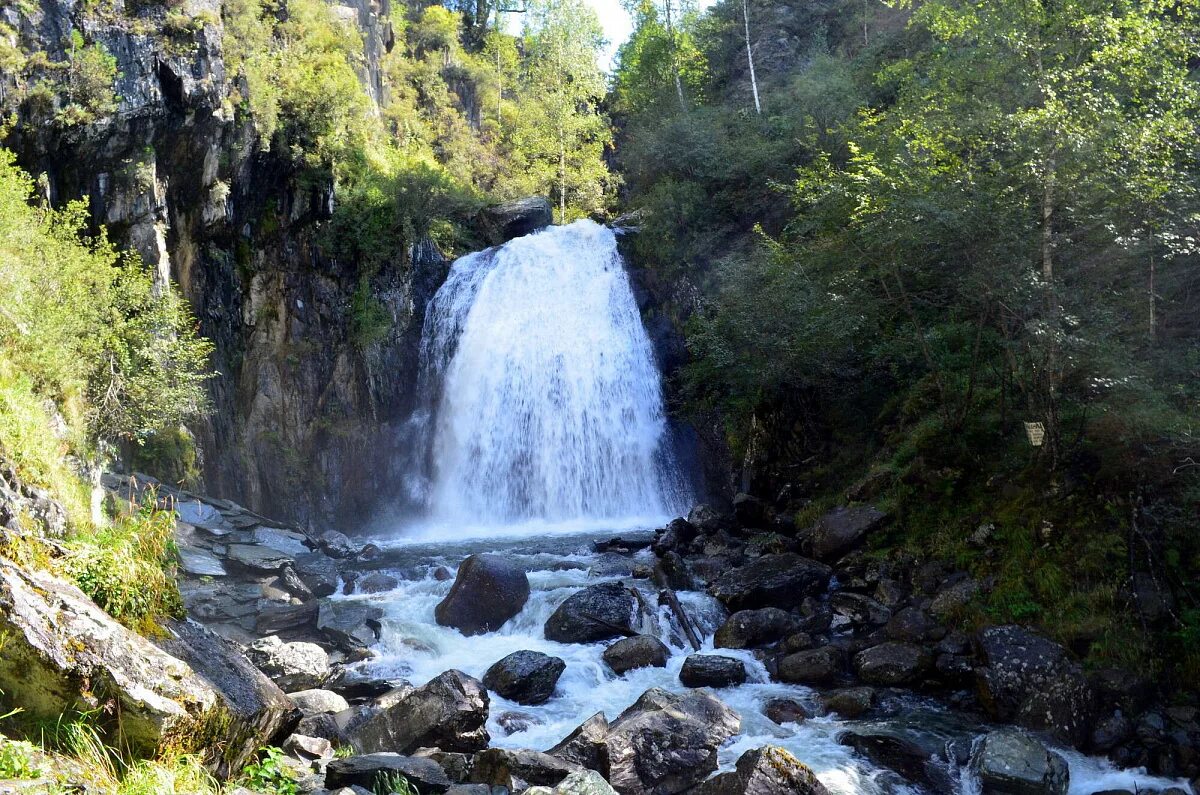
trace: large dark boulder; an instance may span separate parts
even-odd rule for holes
[[[491,666],[485,674],[482,681],[485,686],[502,697],[521,704],[532,705],[544,703],[553,694],[556,683],[566,667],[565,661],[536,651],[522,650],[508,655]]]
[[[672,551],[677,552],[684,551],[687,547],[697,536],[697,529],[686,520],[682,518],[677,518],[668,524],[666,528],[657,535],[651,546],[653,551],[660,556]]]
[[[609,783],[623,795],[673,795],[695,786],[717,769],[717,753],[722,743],[740,731],[740,716],[705,690],[697,690],[677,695],[656,688],[647,691],[611,724],[607,737],[609,757]]]
[[[505,557],[491,554],[476,554],[465,559],[461,565],[449,594],[435,608],[435,619],[439,625],[453,627],[468,636],[494,631],[520,612],[528,599],[530,591],[527,574],[522,567]]]
[[[605,640],[634,633],[632,625],[636,605],[633,594],[619,581],[610,581],[586,587],[568,597],[554,612],[546,622],[544,632],[546,639],[566,643],[586,643]]]
[[[613,671],[619,675],[631,670],[644,667],[665,667],[671,652],[659,638],[649,635],[638,635],[617,641],[608,647],[602,655],[605,662]]]
[[[720,655],[704,654],[693,654],[686,658],[679,675],[680,681],[684,686],[692,688],[707,687],[726,687],[744,683],[748,676],[743,662],[735,658]]]
[[[715,579],[709,587],[709,593],[725,604],[728,609],[736,611],[774,606],[788,608],[799,604],[805,597],[820,595],[828,586],[833,571],[827,566],[793,553],[762,556],[743,566],[727,571]]]
[[[440,765],[432,759],[381,752],[336,759],[329,762],[325,774],[325,786],[330,790],[346,787],[359,787],[373,792],[385,776],[400,775],[417,787],[420,793],[445,793],[453,784]]]
[[[473,752],[486,747],[490,739],[485,725],[488,717],[489,699],[486,690],[479,681],[457,670],[448,670],[424,685],[404,694],[385,707],[374,712],[347,731],[352,745],[363,754],[384,751],[409,753],[421,747],[436,746],[444,751]]]
[[[769,607],[756,610],[743,610],[732,614],[716,632],[714,638],[714,646],[718,648],[747,649],[775,643],[799,631],[799,621],[787,611],[777,608]]]
[[[318,610],[316,622],[317,628],[332,642],[348,652],[364,649],[372,644],[378,639],[381,628],[380,621],[385,613],[380,607],[363,602],[326,599],[321,602]]]
[[[976,669],[976,685],[981,702],[990,714],[998,720],[1014,722],[1033,729],[1048,731],[1065,741],[1077,746],[1085,741],[1092,727],[1095,709],[1095,697],[1081,667],[1063,647],[1025,628],[1009,625],[983,629],[975,639],[984,664]]]
[[[789,752],[776,746],[766,746],[746,752],[738,759],[735,770],[712,777],[693,790],[693,795],[828,795],[828,791],[820,782],[812,771]]]
[[[797,652],[786,656],[778,662],[776,677],[783,682],[799,684],[820,684],[832,682],[843,672],[845,666],[843,650],[833,646],[826,646],[815,649]]]
[[[887,686],[898,686],[912,684],[932,666],[932,657],[926,649],[918,645],[899,642],[887,642],[866,649],[858,653],[853,660],[855,671],[864,682],[874,685]]]
[[[881,525],[886,515],[871,506],[838,507],[822,516],[816,523],[811,532],[812,553],[818,560],[829,560],[836,558],[858,546],[869,533]]]
[[[546,197],[535,196],[510,201],[484,208],[480,214],[480,221],[489,245],[500,245],[514,238],[527,235],[549,226],[553,223],[553,210],[550,201]]]
[[[549,754],[531,750],[490,748],[475,754],[471,764],[469,778],[470,782],[505,788],[514,792],[523,790],[530,786],[555,786],[571,773],[579,770],[580,766]]]
[[[1065,760],[1025,734],[1014,731],[997,731],[985,736],[973,762],[980,779],[983,795],[1066,795],[1069,783],[1069,771]]]
[[[934,736],[905,732],[902,728],[872,727],[868,725],[843,734],[837,738],[839,743],[855,749],[858,753],[880,766],[894,771],[910,782],[928,787],[932,792],[949,792],[955,789],[949,780],[944,767],[936,761],[944,755],[945,741]]]

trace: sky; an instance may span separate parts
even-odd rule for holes
[[[628,13],[623,9],[619,0],[586,0],[588,4],[595,9],[603,26],[607,43],[606,49],[601,60],[601,66],[610,71],[618,48],[629,36],[632,32],[632,20]]]

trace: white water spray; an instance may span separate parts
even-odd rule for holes
[[[501,247],[459,258],[429,307],[423,329],[421,364],[425,409],[418,417],[428,430],[424,443],[429,455],[414,488],[434,522],[504,525],[531,521],[566,522],[582,519],[616,523],[636,517],[659,519],[686,509],[687,494],[671,458],[660,376],[611,229],[583,220],[513,240]]]

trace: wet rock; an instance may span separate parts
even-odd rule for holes
[[[553,694],[556,683],[566,667],[565,660],[538,652],[525,650],[512,653],[491,666],[485,674],[482,681],[485,686],[502,697],[521,704],[532,705],[544,703]]]
[[[382,609],[362,602],[334,600],[325,600],[319,606],[316,625],[331,641],[347,649],[365,648],[377,640],[380,629],[379,622],[384,613]]]
[[[1094,696],[1080,666],[1063,647],[1026,629],[1011,625],[984,629],[978,634],[977,641],[984,665],[976,669],[976,686],[983,706],[996,719],[1015,722],[1033,729],[1045,730],[1074,745],[1081,744],[1090,732],[1094,709]]]
[[[931,667],[931,657],[923,647],[913,644],[897,642],[887,642],[859,652],[854,658],[854,668],[861,679],[868,684],[887,686],[899,686],[913,683]]]
[[[963,685],[969,683],[974,675],[975,664],[973,659],[966,656],[950,654],[941,654],[936,657],[935,668],[941,680],[954,685]]]
[[[817,644],[814,639],[808,632],[796,632],[787,636],[783,641],[782,648],[786,653],[793,653],[812,649]]]
[[[692,688],[707,687],[726,687],[744,683],[747,678],[747,673],[743,662],[735,658],[709,654],[692,654],[686,658],[679,675],[680,681],[684,686]]]
[[[453,575],[447,567],[443,566],[438,566],[433,571],[432,576],[434,580],[440,582],[447,581],[453,578]]]
[[[1129,739],[1133,734],[1133,727],[1129,720],[1119,711],[1097,722],[1091,733],[1091,748],[1096,751],[1107,752]]]
[[[468,636],[494,631],[520,612],[529,598],[529,582],[525,571],[519,564],[501,555],[477,554],[466,558],[461,565],[449,594],[435,609],[435,617],[439,625],[453,627]]]
[[[887,730],[863,729],[844,733],[838,739],[839,743],[852,748],[878,766],[893,770],[912,783],[935,786],[935,791],[945,791],[948,787],[938,787],[943,778],[936,767],[930,764],[930,759],[942,749],[924,746],[904,734]]]
[[[656,555],[661,556],[669,552],[684,552],[688,546],[697,536],[697,529],[685,519],[677,518],[669,523],[665,529],[657,535],[651,546]]]
[[[669,650],[661,640],[651,635],[638,635],[617,641],[608,647],[603,654],[603,660],[613,671],[619,675],[631,670],[644,667],[665,667],[670,655]]]
[[[844,670],[844,653],[834,646],[825,646],[816,649],[794,653],[786,656],[779,661],[777,671],[777,678],[784,682],[802,684],[812,684],[829,683],[838,677]]]
[[[276,585],[302,601],[312,599],[315,595],[297,572],[292,564],[285,564],[281,569]]]
[[[337,531],[330,530],[323,533],[317,538],[318,547],[332,558],[347,559],[355,557],[361,549],[344,534]]]
[[[330,678],[331,672],[328,654],[318,645],[305,642],[284,643],[278,636],[268,636],[252,643],[246,650],[248,658],[285,692],[318,688]]]
[[[1069,774],[1066,762],[1057,754],[1047,751],[1041,744],[1024,734],[1013,731],[998,731],[985,736],[974,763],[981,782],[983,795],[1065,795],[1068,789]]]
[[[598,712],[579,726],[566,737],[546,752],[563,760],[598,772],[607,777],[609,769],[609,762],[607,740],[609,725],[603,712]]]
[[[258,527],[252,532],[253,543],[273,549],[293,557],[302,554],[306,554],[311,551],[307,544],[307,538],[301,533],[281,528],[265,527]]]
[[[339,574],[336,561],[320,551],[296,556],[292,565],[302,581],[315,596],[321,598],[332,595],[337,589],[339,578]]]
[[[394,590],[399,584],[399,580],[394,576],[381,572],[373,572],[358,579],[355,584],[356,589],[359,593],[368,594],[375,594],[388,592]]]
[[[666,551],[656,563],[654,569],[654,579],[669,588],[678,591],[695,590],[695,581],[687,564],[678,552],[672,551]]]
[[[520,732],[528,730],[532,726],[541,723],[535,716],[527,712],[511,711],[507,711],[500,714],[497,718],[497,722],[502,730],[504,736],[508,736]]]
[[[809,712],[798,700],[786,698],[774,698],[764,704],[763,713],[766,717],[778,724],[793,723],[800,723],[812,716]]]
[[[862,594],[846,591],[839,591],[831,595],[829,604],[835,615],[839,615],[848,619],[851,623],[862,626],[881,626],[888,623],[892,616],[891,610],[875,600]]]
[[[777,642],[798,632],[799,623],[789,612],[778,608],[770,607],[757,610],[742,610],[731,615],[717,631],[714,637],[714,646],[718,648],[726,648],[741,649],[754,648]]]
[[[309,689],[291,693],[287,695],[305,715],[320,714],[336,714],[348,709],[349,705],[345,698],[329,690],[317,689]]]
[[[192,547],[181,546],[178,548],[179,564],[180,570],[188,574],[198,577],[223,577],[227,575],[227,571],[222,561],[209,551]]]
[[[707,534],[725,528],[730,522],[729,516],[714,506],[706,504],[699,504],[692,508],[687,517],[687,521],[701,532]]]
[[[534,196],[510,201],[484,208],[479,215],[489,245],[499,245],[514,238],[524,236],[548,227],[553,223],[552,208],[549,200],[544,197]]]
[[[875,689],[868,687],[854,687],[830,691],[823,696],[823,703],[826,709],[843,717],[852,719],[862,716],[874,706],[876,698]]]
[[[445,751],[472,752],[485,748],[490,738],[485,726],[488,717],[489,697],[481,682],[456,670],[450,670],[406,694],[387,707],[371,714],[349,732],[352,744],[364,753],[388,749],[406,754],[422,746],[436,746]]]
[[[516,750],[491,748],[475,754],[469,774],[469,782],[505,787],[514,792],[524,789],[531,785],[553,786],[559,783],[569,774],[578,770],[579,766],[546,753],[530,750]]]
[[[726,572],[715,579],[708,589],[710,594],[735,611],[775,606],[789,606],[797,604],[805,597],[819,595],[827,589],[832,572],[828,566],[792,553],[763,556],[745,565]]]
[[[819,518],[811,532],[812,554],[819,560],[833,559],[857,547],[869,533],[879,527],[885,518],[883,513],[870,506],[839,507]]]
[[[546,639],[566,643],[585,643],[605,640],[623,635],[633,634],[632,623],[636,606],[634,597],[624,585],[616,580],[589,586],[569,596],[554,612],[546,622],[544,632]]]
[[[820,782],[812,771],[786,750],[775,746],[766,746],[745,752],[738,760],[734,771],[717,775],[691,791],[696,795],[828,795],[828,791]]]
[[[387,752],[374,753],[331,760],[326,768],[325,786],[330,789],[358,786],[373,792],[382,775],[399,774],[416,786],[421,793],[444,793],[451,787],[452,783],[439,764],[430,759]]]
[[[331,759],[334,755],[333,747],[328,738],[306,736],[301,734],[291,734],[281,745],[282,750],[299,759],[308,760]]]
[[[251,571],[267,573],[276,573],[284,566],[293,563],[293,557],[287,553],[268,547],[254,544],[241,544],[235,543],[228,546],[226,556],[228,562]]]
[[[333,715],[325,713],[304,716],[295,728],[295,734],[326,739],[332,741],[341,741],[343,735],[340,727]]]
[[[610,784],[621,793],[661,793],[667,795],[682,792],[702,781],[717,768],[717,750],[723,742],[740,731],[741,718],[707,691],[697,690],[677,695],[655,688],[647,691],[611,724],[607,738]]]

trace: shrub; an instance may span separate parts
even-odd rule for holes
[[[280,749],[275,747],[264,747],[259,760],[246,766],[243,771],[243,781],[248,788],[273,795],[297,795],[299,788],[286,763],[286,757]]]

